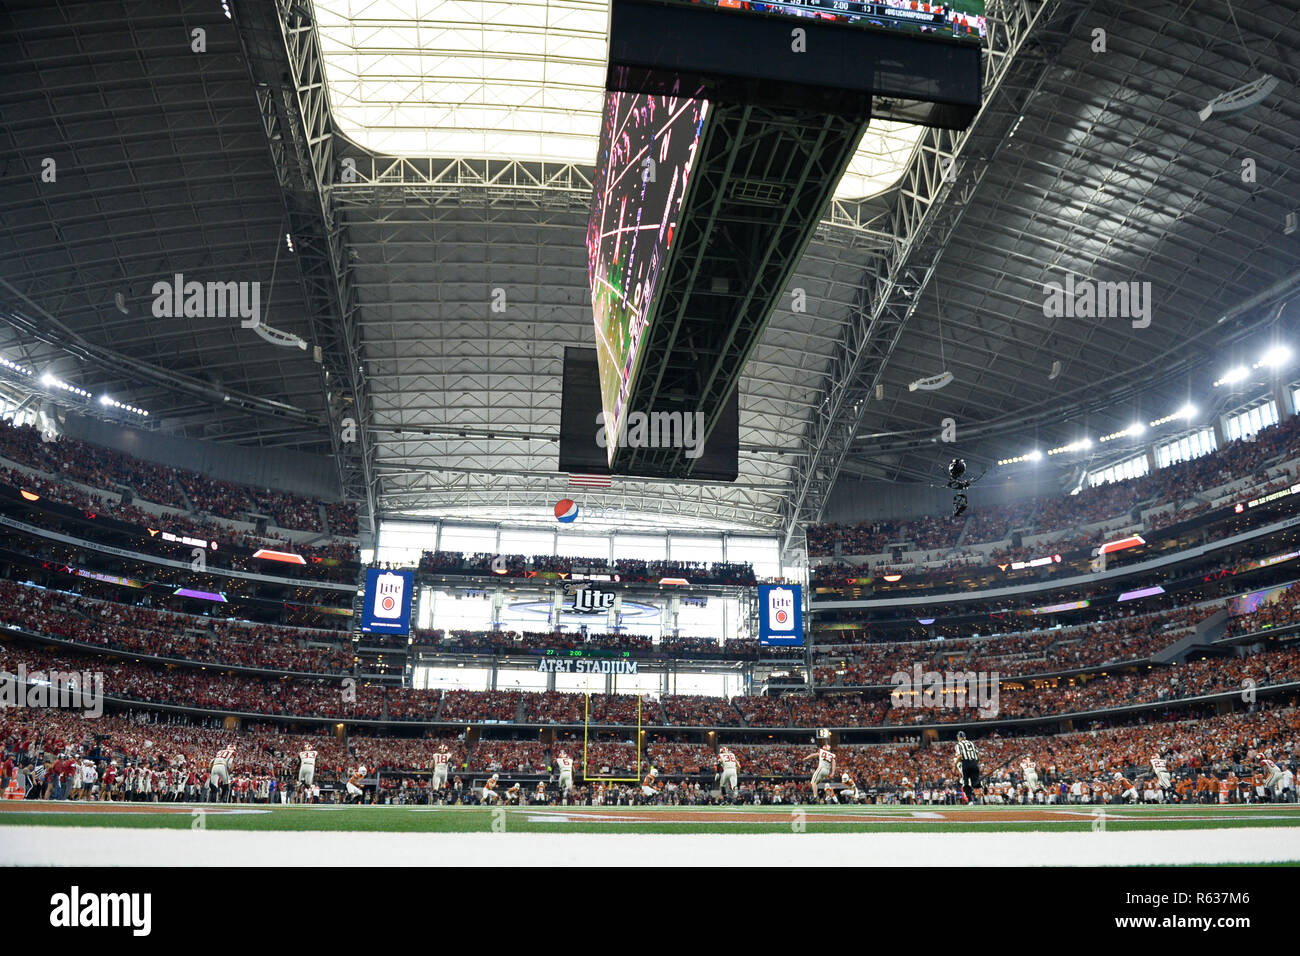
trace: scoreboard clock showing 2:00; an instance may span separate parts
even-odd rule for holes
[[[803,646],[802,589],[800,585],[759,585],[760,618],[759,635],[760,645]]]

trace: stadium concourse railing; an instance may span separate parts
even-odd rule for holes
[[[914,736],[930,731],[947,736],[961,730],[983,733],[994,729],[1057,726],[1070,730],[1075,721],[1111,718],[1155,710],[1183,709],[1205,704],[1230,703],[1244,699],[1241,687],[1231,689],[1128,703],[1116,706],[1029,716],[927,723],[847,725],[816,721],[805,724],[760,725],[736,724],[641,724],[641,730],[695,735],[721,731],[729,733],[807,736],[810,731],[824,728],[841,734],[858,735]],[[105,692],[103,702],[127,709],[145,709],[199,716],[233,717],[245,720],[317,724],[344,723],[351,727],[464,728],[541,731],[546,729],[578,731],[585,725],[580,722],[508,721],[481,719],[429,719],[421,717],[360,717],[344,712],[325,714],[282,714],[170,703]],[[37,633],[12,628],[0,634],[0,640],[17,635],[33,641],[108,656],[148,660],[189,668],[253,672],[284,677],[295,673],[172,658],[155,658],[129,651],[110,652],[106,648],[53,638]],[[1252,685],[1251,700],[1300,691],[1300,679]],[[311,680],[338,680],[352,675],[345,672],[303,673],[299,675]],[[600,731],[636,733],[637,725],[599,722]],[[850,740],[842,742],[889,742],[878,740]]]

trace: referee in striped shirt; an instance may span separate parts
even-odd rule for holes
[[[959,731],[957,735],[954,762],[960,776],[963,792],[971,804],[975,802],[975,792],[981,788],[978,762],[979,754],[974,744],[967,739],[964,731]]]

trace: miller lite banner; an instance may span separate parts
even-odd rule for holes
[[[364,632],[406,635],[409,630],[414,584],[414,574],[410,571],[387,571],[373,568],[367,570],[363,610],[360,629]]]
[[[764,646],[803,646],[802,600],[801,585],[759,585],[759,643]]]
[[[583,585],[565,584],[564,593],[572,602],[569,608],[572,612],[596,614],[603,613],[613,608],[615,603],[615,594],[611,591],[605,591],[590,585]]]

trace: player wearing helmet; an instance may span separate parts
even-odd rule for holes
[[[558,789],[561,800],[567,803],[571,796],[573,789],[573,759],[562,749],[558,754],[556,761],[556,765],[558,769]]]
[[[834,772],[836,760],[835,755],[828,744],[819,747],[818,751],[806,758],[805,761],[817,759],[817,767],[811,779],[810,787],[812,801],[817,803],[820,783],[825,780],[829,780]]]
[[[439,792],[443,791],[447,787],[448,770],[451,757],[445,742],[439,744],[438,748],[433,758],[434,768],[432,783],[432,790]]]
[[[652,766],[642,782],[641,791],[644,796],[651,797],[657,795],[659,791],[655,786],[657,779],[657,770]]]
[[[721,767],[719,780],[721,795],[723,799],[734,803],[738,786],[738,760],[734,753],[724,746],[719,753],[719,760]]]

